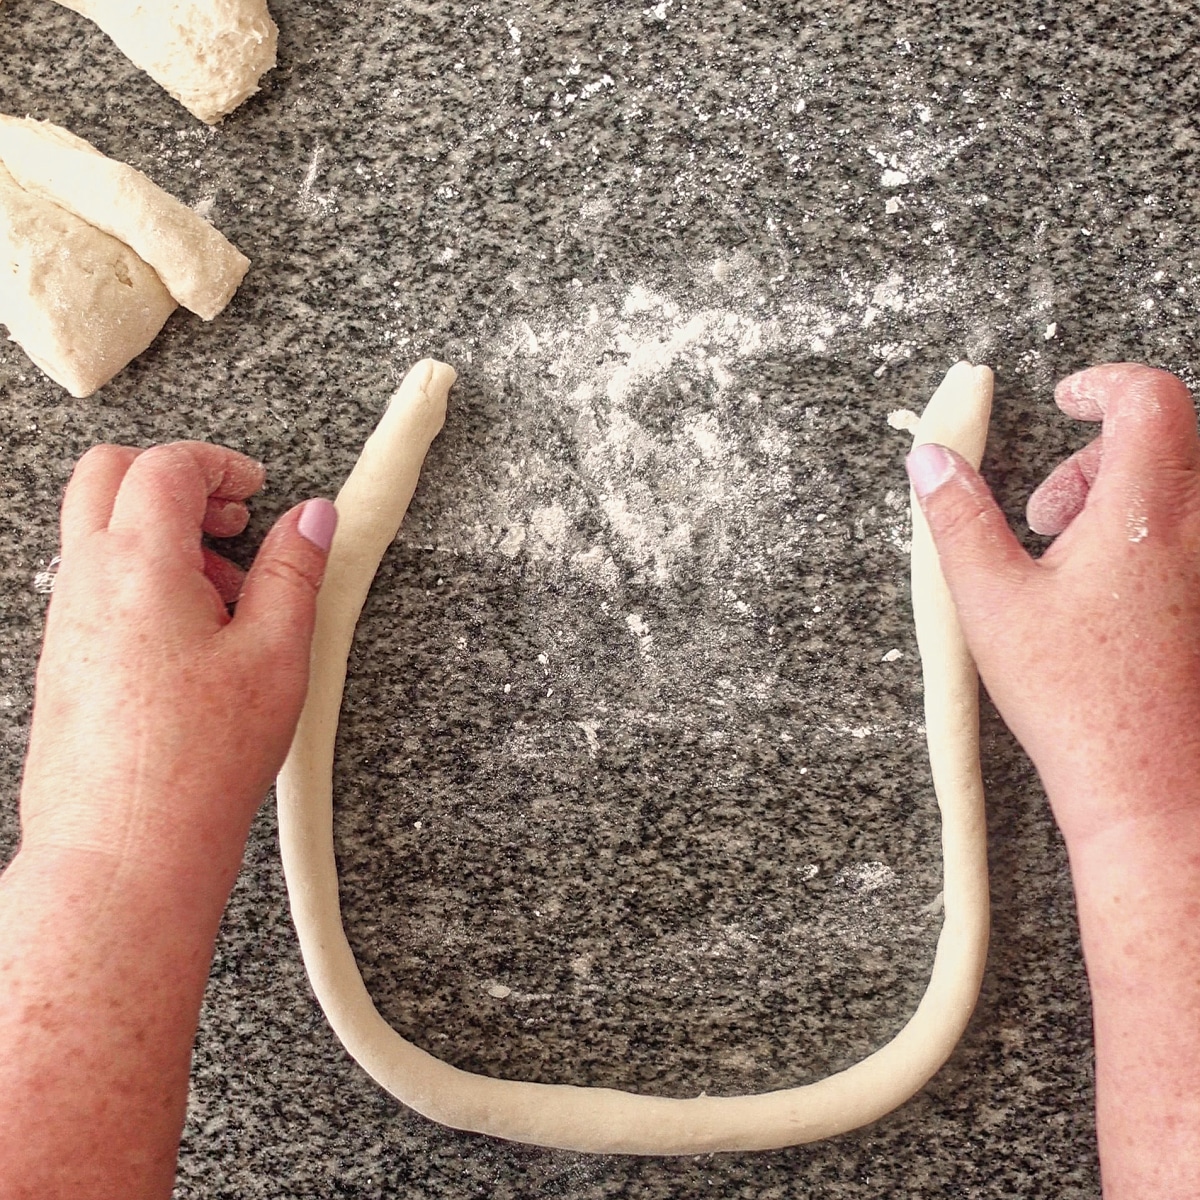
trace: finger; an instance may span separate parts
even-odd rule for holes
[[[313,499],[283,515],[268,534],[245,579],[233,622],[234,635],[252,638],[257,648],[299,650],[300,660],[306,664],[315,616],[316,598],[323,576],[337,521],[336,509],[329,500]]]
[[[1064,530],[1083,509],[1100,467],[1103,451],[1103,437],[1097,437],[1085,447],[1059,464],[1035,490],[1029,498],[1026,511],[1027,523],[1034,532],[1046,536],[1056,536]]]
[[[933,539],[943,573],[958,610],[968,642],[973,645],[994,625],[993,614],[1012,605],[1012,592],[1034,576],[1037,569],[1012,532],[985,482],[970,464],[958,454],[934,442],[914,447],[906,462],[910,480]]]
[[[1197,437],[1196,413],[1189,391],[1180,379],[1168,372],[1131,362],[1092,367],[1061,380],[1055,392],[1057,404],[1069,415],[1086,420],[1102,419],[1105,445],[1103,469],[1099,477],[1130,474],[1145,478],[1160,471],[1195,470],[1200,463],[1200,442]]]
[[[235,604],[240,594],[244,583],[245,573],[240,567],[208,547],[202,547],[203,573],[214,587],[222,603],[227,607]]]
[[[177,553],[198,544],[210,497],[241,502],[261,486],[265,474],[262,465],[234,451],[208,443],[182,442],[152,447],[142,452],[129,467],[118,491],[108,526],[113,533],[139,533],[168,553]]]
[[[76,464],[64,494],[60,520],[61,540],[64,551],[77,540],[107,527],[118,490],[131,464],[140,452],[134,448],[115,445],[97,445],[88,450]]]
[[[249,520],[249,510],[244,502],[209,497],[202,525],[203,532],[211,537],[218,538],[227,538],[236,536],[245,530]]]

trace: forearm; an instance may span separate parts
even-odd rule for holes
[[[22,848],[0,880],[0,1200],[169,1197],[186,1104],[191,1048],[219,921],[237,872],[252,816],[282,762],[304,699],[316,597],[337,519],[332,503],[317,499],[291,510],[275,524],[246,575],[204,547],[202,537],[231,537],[246,528],[246,500],[264,481],[262,464],[211,443],[179,443],[147,449],[99,446],[80,460],[64,497],[60,544],[63,561],[49,608],[20,804]]]
[[[1097,1119],[1105,1200],[1169,1200],[1200,1195],[1200,912],[1200,802],[1185,812],[1125,822],[1070,848],[1082,936],[1093,999],[1097,1070]]]
[[[1029,502],[1030,526],[1061,537],[1036,561],[1030,558],[972,465],[938,445],[914,447],[908,466],[968,643],[993,701],[1040,771],[1070,854],[1094,1009],[1100,1151],[1106,1200],[1193,1200],[1200,1195],[1200,733],[1200,446],[1195,405],[1181,379],[1137,364],[1117,363],[1078,372],[1058,384],[1055,401],[1069,417],[1102,423],[1100,437],[1057,468]]]
[[[219,880],[183,865],[171,880],[101,855],[20,852],[0,879],[0,1166],[0,1197],[49,1200],[120,1196],[135,1200],[170,1196],[185,1109],[191,1049],[220,913],[232,878]]]

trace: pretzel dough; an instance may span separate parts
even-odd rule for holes
[[[52,123],[0,115],[0,160],[23,189],[66,210],[92,226],[124,242],[155,271],[176,301],[205,320],[212,320],[227,305],[249,268],[249,261],[209,222],[129,165],[107,158],[87,141]]]
[[[913,603],[923,664],[930,760],[943,823],[944,917],[928,988],[914,1015],[890,1043],[847,1070],[810,1085],[757,1095],[668,1099],[606,1089],[498,1080],[455,1069],[404,1040],[379,1016],[363,984],[341,924],[332,831],[332,766],[336,727],[353,631],[377,566],[403,516],[427,448],[441,426],[453,370],[427,359],[410,371],[337,498],[340,520],[319,602],[311,683],[299,729],[277,785],[281,849],[294,921],[312,986],[335,1032],[366,1071],[403,1103],[446,1125],[522,1142],[590,1152],[677,1154],[777,1148],[832,1136],[873,1121],[901,1104],[925,1084],[952,1052],[973,1010],[982,976],[988,936],[986,833],[978,752],[977,680],[920,511],[913,508]],[[991,401],[991,371],[962,362],[951,369],[921,420],[915,439],[941,441],[979,463]]]
[[[178,301],[208,321],[223,310],[244,276],[250,262],[217,229],[134,168],[106,157],[84,140],[51,123],[0,115],[0,320],[37,366],[77,397],[89,396],[151,344]]]
[[[0,320],[34,363],[76,397],[88,396],[148,347],[177,305],[155,272],[127,246],[56,205],[25,191],[0,163]]]
[[[62,5],[93,21],[135,65],[144,71],[203,122],[215,124],[258,90],[258,79],[275,65],[278,31],[263,0],[57,0]]]

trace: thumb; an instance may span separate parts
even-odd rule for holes
[[[915,446],[905,462],[914,494],[929,527],[941,567],[969,644],[975,652],[990,628],[995,629],[996,618],[1011,605],[1013,590],[1022,586],[1036,572],[1036,566],[1012,532],[984,480],[965,458],[935,442]]]
[[[247,575],[229,631],[254,640],[255,644],[299,649],[306,664],[313,630],[317,594],[323,578],[329,550],[337,524],[337,511],[327,499],[312,499],[283,515],[267,535]]]

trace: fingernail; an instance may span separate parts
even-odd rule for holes
[[[301,511],[297,527],[301,535],[327,553],[331,545],[337,525],[337,512],[333,503],[322,497],[306,501]]]
[[[926,443],[914,448],[906,458],[906,469],[913,489],[919,499],[923,499],[949,480],[955,472],[955,463],[953,458],[945,448],[935,443]]]

